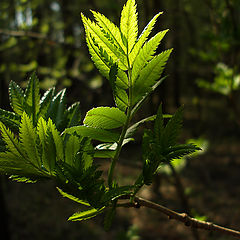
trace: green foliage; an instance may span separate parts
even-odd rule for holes
[[[138,39],[138,15],[135,0],[128,0],[122,10],[119,28],[102,14],[92,11],[96,22],[91,21],[82,14],[82,20],[85,28],[87,45],[93,61],[101,74],[109,80],[111,86],[116,107],[97,107],[88,111],[81,126],[80,120],[81,116],[79,103],[75,103],[66,110],[66,88],[55,94],[54,88],[49,89],[40,100],[39,81],[34,72],[30,78],[25,92],[16,83],[11,82],[9,88],[11,103],[14,113],[0,110],[0,128],[1,134],[0,173],[9,175],[12,180],[23,182],[34,182],[43,178],[50,178],[56,181],[58,190],[62,196],[85,206],[86,210],[78,212],[68,218],[72,221],[79,221],[88,219],[106,211],[105,228],[109,228],[114,217],[118,200],[122,198],[132,198],[144,184],[150,184],[155,173],[160,165],[194,152],[200,149],[193,144],[177,144],[177,140],[182,124],[182,107],[172,116],[163,114],[160,105],[157,115],[145,118],[135,123],[131,122],[134,115],[146,99],[161,83],[166,78],[160,78],[172,50],[167,50],[155,56],[157,48],[167,31],[162,31],[158,33],[149,40],[148,38],[160,13],[153,18]],[[145,131],[143,137],[143,168],[135,184],[121,186],[114,179],[115,166],[123,146],[133,140],[138,128],[148,121],[154,121],[154,129]],[[102,171],[99,171],[94,158],[111,158],[107,181],[102,176]],[[164,118],[170,118],[165,127]]]
[[[15,82],[11,81],[9,85],[9,97],[11,106],[14,112],[7,111],[0,108],[0,121],[3,123],[14,132],[18,131],[20,124],[21,118],[25,112],[32,120],[33,126],[36,126],[39,119],[43,118],[45,119],[51,118],[56,125],[57,129],[61,131],[67,127],[71,127],[79,124],[81,119],[80,107],[80,103],[75,103],[66,110],[66,98],[65,89],[61,91],[55,95],[55,90],[53,87],[46,92],[40,100],[40,94],[39,81],[35,73],[30,76],[26,90],[24,92]]]
[[[214,81],[211,83],[205,80],[198,80],[197,82],[198,86],[209,90],[215,92],[219,93],[226,96],[230,96],[232,92],[240,89],[240,75],[238,74],[234,75],[234,71],[226,65],[222,63],[218,63],[215,69],[215,74]]]
[[[206,152],[208,147],[208,142],[206,139],[202,138],[197,138],[199,139],[189,139],[187,140],[187,144],[192,144],[197,146],[202,149],[200,150],[202,151],[197,151],[184,156],[179,158],[173,159],[171,162],[172,167],[176,170],[174,171],[181,172],[186,166],[188,158],[189,159],[191,159],[197,156]],[[172,171],[169,165],[170,164],[161,164],[157,170],[159,172],[166,173],[164,174],[171,175],[172,173]]]
[[[112,87],[117,107],[124,112],[128,108],[132,108],[141,101],[144,96],[151,92],[154,85],[160,81],[159,79],[172,50],[171,49],[154,56],[154,54],[157,48],[167,31],[162,31],[147,41],[147,39],[152,30],[157,18],[161,13],[157,14],[144,30],[139,39],[137,39],[138,29],[138,21],[135,0],[127,1],[127,2],[122,11],[120,22],[120,29],[104,16],[95,12],[93,12],[96,22],[94,23],[82,14],[82,19],[84,24],[86,35],[86,39],[91,56],[93,61],[100,72],[104,76],[109,80]],[[126,91],[127,89],[130,94],[128,95]],[[124,73],[127,70],[129,74]],[[116,72],[116,66],[118,67]]]
[[[163,164],[171,162],[172,160],[181,158],[186,155],[190,154],[200,149],[196,145],[192,144],[177,144],[177,138],[179,134],[181,128],[182,122],[182,112],[184,108],[180,107],[164,127],[164,120],[162,112],[162,106],[160,106],[158,111],[154,125],[154,131],[146,130],[143,137],[143,147],[142,145],[143,153],[143,159],[144,163],[142,175],[143,176],[143,180],[142,184],[151,184],[154,175],[159,167]],[[136,183],[139,184],[139,182]]]

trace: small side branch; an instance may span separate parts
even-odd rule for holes
[[[159,204],[150,201],[136,196],[134,199],[134,202],[125,203],[121,204],[118,204],[119,207],[131,207],[138,208],[142,206],[156,210],[168,216],[170,220],[171,219],[174,219],[178,221],[182,222],[187,226],[194,228],[203,229],[210,231],[215,231],[234,236],[235,237],[240,239],[240,232],[235,230],[223,227],[210,222],[201,221],[191,217],[188,214],[184,213],[179,213],[172,210]]]

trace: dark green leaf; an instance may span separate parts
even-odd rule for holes
[[[25,100],[25,111],[29,114],[27,115],[32,116],[33,124],[35,126],[37,122],[37,116],[39,112],[40,104],[40,95],[39,90],[40,92],[39,85],[39,81],[37,77],[35,72],[34,72],[29,79],[27,87],[25,91],[25,96],[24,94]]]
[[[81,103],[77,102],[73,104],[67,109],[67,113],[68,125],[67,127],[71,127],[76,126],[80,124],[81,118],[80,104]]]
[[[13,81],[11,81],[9,85],[9,93],[10,103],[14,112],[18,114],[18,115],[22,115],[22,114],[24,110],[25,104],[24,94],[21,88]]]
[[[165,128],[163,133],[161,135],[161,145],[165,148],[172,145],[175,145],[182,126],[182,121],[183,107],[180,107],[168,122]]]
[[[19,128],[20,120],[21,119],[18,115],[13,112],[6,111],[2,109],[0,109],[0,121],[4,123],[7,127],[14,131],[18,129]]]
[[[54,97],[48,110],[47,117],[45,118],[49,118],[50,117],[55,124],[57,128],[57,129],[61,131],[65,122],[66,122],[66,116],[65,112],[66,104],[66,89],[63,89]]]
[[[45,92],[45,93],[41,99],[40,102],[40,106],[38,118],[42,117],[45,118],[45,116],[46,116],[50,105],[52,101],[54,96],[55,88],[52,88]]]

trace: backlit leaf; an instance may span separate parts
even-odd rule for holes
[[[24,93],[20,87],[13,81],[11,81],[9,85],[9,93],[10,103],[14,112],[20,115],[22,115],[22,114],[24,110],[24,105],[25,101],[24,97]]]
[[[26,103],[25,111],[27,111],[28,115],[32,116],[34,126],[36,124],[38,112],[39,112],[40,104],[40,95],[39,90],[40,92],[39,85],[39,81],[36,75],[36,73],[33,73],[29,79],[27,87],[25,91],[25,105]]]
[[[122,35],[123,41],[124,43],[126,39],[126,43],[125,45],[127,49],[127,53],[128,55],[131,51],[137,39],[138,31],[138,18],[137,20],[138,15],[137,13],[135,0],[128,0],[126,4],[124,6],[121,15],[120,24],[120,28]]]
[[[117,108],[103,107],[97,107],[99,108],[94,108],[88,111],[85,118],[83,122],[84,122],[85,125],[97,128],[108,129],[112,129],[117,128],[123,126],[126,120],[126,116],[124,112],[123,112]]]
[[[32,122],[26,113],[24,112],[21,119],[20,130],[19,136],[21,143],[22,148],[27,154],[27,156],[30,162],[32,162],[33,165],[39,168],[41,167],[41,160],[39,156],[38,150],[37,135]]]

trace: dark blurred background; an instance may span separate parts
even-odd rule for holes
[[[175,173],[165,169],[158,173],[154,187],[143,189],[141,195],[179,211],[188,211],[196,217],[231,227],[240,229],[240,211],[239,207],[240,193],[238,185],[240,178],[240,138],[240,108],[239,103],[240,73],[240,0],[138,0],[140,33],[153,16],[160,11],[165,11],[156,24],[155,33],[161,30],[170,29],[158,51],[173,47],[174,49],[164,74],[170,76],[151,97],[137,118],[155,113],[159,103],[163,102],[165,113],[173,113],[179,105],[185,104],[184,127],[181,142],[189,138],[200,144],[204,150],[201,154],[175,164]],[[92,107],[103,105],[113,105],[111,90],[106,79],[102,78],[91,61],[86,45],[83,27],[80,17],[81,12],[90,17],[90,9],[101,12],[119,26],[120,11],[126,0],[64,0],[0,0],[0,108],[10,109],[8,97],[8,85],[11,79],[24,88],[30,74],[36,70],[43,91],[55,85],[58,89],[67,88],[68,104],[80,100],[83,114]],[[118,239],[122,240],[151,239],[231,239],[214,233],[193,232],[181,224],[167,219],[158,213],[142,210],[119,210],[111,232],[104,232],[101,217],[87,222],[73,223],[65,221],[67,217],[77,210],[78,206],[59,196],[54,188],[54,183],[41,183],[34,185],[27,185],[9,182],[5,177],[1,179],[0,212],[0,221],[1,239],[21,240],[40,239]],[[139,149],[141,142],[139,137],[137,141],[131,144],[124,150],[119,166],[118,178],[124,183],[131,181],[138,171],[137,167],[141,160]],[[184,196],[180,196],[176,182],[176,173],[181,179]]]

